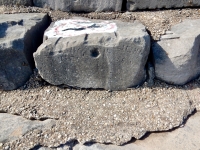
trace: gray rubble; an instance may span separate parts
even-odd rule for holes
[[[15,5],[20,6],[21,5],[28,6],[32,6],[33,5],[32,0],[0,0],[0,5]]]
[[[88,1],[82,0],[75,0],[77,1],[71,0],[33,0],[34,6],[41,7],[48,7],[55,10],[58,10],[70,12],[92,12],[97,11],[95,12],[110,11],[121,11],[122,7],[122,0],[86,0]]]
[[[191,7],[195,7],[200,6],[200,1],[198,0],[127,0],[126,7],[128,11],[134,11],[138,9],[148,9],[165,8],[176,8]]]
[[[137,86],[143,83],[146,78],[146,72],[145,67],[150,49],[150,37],[147,33],[144,26],[138,21],[133,22],[135,23],[130,23],[118,21],[110,21],[94,20],[90,21],[84,20],[77,20],[67,20],[68,24],[65,29],[62,22],[57,22],[57,24],[52,24],[45,33],[45,41],[34,54],[35,62],[41,76],[48,82],[54,85],[59,85],[63,84],[74,87],[87,88],[101,88],[109,90],[123,90],[129,87]],[[89,27],[84,28],[85,25]]]
[[[39,13],[41,14],[32,13],[34,14],[14,14],[10,15],[4,14],[0,15],[0,72],[0,89],[7,90],[12,90],[17,88],[25,83],[29,78],[32,73],[32,70],[34,67],[33,53],[38,47],[42,42],[43,34],[45,30],[48,26],[50,24],[48,16],[45,14]]]
[[[156,78],[171,84],[182,85],[194,79],[200,75],[200,31],[199,27],[200,25],[200,21],[199,19],[197,20],[186,20],[181,23],[176,25],[172,27],[170,31],[166,32],[166,35],[161,36],[161,40],[153,44],[153,57],[154,61],[155,73]]]
[[[34,121],[28,120],[20,116],[13,115],[4,113],[0,113],[0,121],[1,119],[0,128],[0,143],[3,143],[10,142],[22,137],[24,135],[33,130],[38,129],[43,130],[51,128],[56,124],[55,120],[51,120],[39,121]]]

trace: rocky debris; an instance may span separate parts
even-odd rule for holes
[[[0,143],[4,143],[16,140],[16,139],[20,138],[24,135],[33,130],[38,129],[43,130],[51,128],[56,124],[55,120],[51,120],[39,121],[33,121],[25,119],[19,116],[4,113],[0,113],[0,121],[1,119],[0,128]]]
[[[185,20],[185,21],[172,27],[171,30],[166,32],[166,33],[167,34],[162,36],[160,41],[154,43],[152,50],[153,51],[153,55],[155,71],[156,78],[162,80],[171,84],[175,84],[182,85],[190,81],[195,78],[197,78],[200,74],[200,30],[199,28],[200,24],[200,20]]]
[[[34,54],[35,62],[41,76],[48,82],[54,85],[59,85],[63,84],[74,87],[85,88],[101,88],[109,90],[122,90],[130,87],[137,86],[143,83],[146,77],[145,65],[147,60],[150,49],[150,38],[146,31],[144,26],[138,21],[131,23],[126,23],[119,21],[115,21],[91,20],[72,19],[70,20],[61,20],[50,26],[45,33],[45,39],[47,39],[38,49]]]
[[[32,73],[32,69],[34,68],[33,52],[35,52],[38,47],[42,42],[44,31],[48,26],[50,24],[48,16],[45,14],[38,14],[13,14],[12,15],[2,14],[0,17],[0,54],[1,52],[0,59],[1,63],[0,64],[0,89],[7,90],[12,90],[17,88],[25,83],[29,78]]]
[[[32,6],[33,5],[32,0],[0,0],[0,5],[14,5],[21,6],[19,5],[28,6]]]
[[[200,6],[200,1],[198,0],[175,0],[177,1],[173,0],[162,0],[164,1],[158,0],[127,0],[126,7],[128,11],[134,11],[138,9],[148,9],[165,8],[176,8],[191,7],[195,7]]]
[[[33,0],[34,6],[41,7],[48,7],[55,10],[58,10],[70,12],[92,12],[113,11],[121,11],[122,7],[122,0],[86,0],[88,1],[82,0],[75,0],[77,1],[71,0],[37,0]]]
[[[42,79],[40,75],[39,74],[37,69],[35,69],[34,68],[33,73],[30,77],[30,78],[24,85],[19,88],[19,89],[24,90],[25,89],[38,88],[42,87],[46,85],[48,85],[48,83]]]

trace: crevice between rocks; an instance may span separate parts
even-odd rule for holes
[[[126,9],[127,5],[127,0],[123,0],[122,3],[122,7],[121,11],[123,12],[127,11],[127,7]]]
[[[24,39],[25,46],[24,48],[24,52],[26,56],[26,58],[28,62],[32,69],[36,68],[35,67],[35,64],[33,56],[33,54],[42,43],[43,42],[43,38],[44,32],[50,24],[52,22],[51,18],[47,15],[42,19],[42,21],[38,23],[33,27],[29,30],[27,32]],[[36,39],[35,41],[32,39]],[[35,34],[36,33],[38,34]]]
[[[6,111],[2,110],[0,110],[0,113],[8,113]]]

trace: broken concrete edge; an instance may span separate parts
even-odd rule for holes
[[[111,145],[124,146],[137,141],[138,140],[145,140],[150,134],[161,133],[172,132],[177,130],[185,126],[190,118],[196,114],[200,112],[198,111],[194,108],[191,113],[184,117],[183,118],[179,125],[173,127],[165,130],[160,130],[156,131],[152,130],[150,131],[146,131],[141,137],[137,138],[133,137],[133,136],[129,138],[130,139],[125,142],[120,143],[106,142],[98,141],[94,139],[90,139],[86,141],[82,141],[76,137],[68,139],[68,140],[63,143],[59,143],[61,144],[56,146],[49,146],[45,144],[38,144],[36,145],[32,148],[30,149],[49,148],[54,148],[52,149],[59,148],[68,147],[72,148],[77,145],[81,145],[90,146],[96,144],[102,144]],[[31,128],[28,132],[28,130],[23,131],[24,133],[20,136],[22,137],[14,137],[14,140],[10,135],[8,139],[0,142],[0,148],[10,142],[12,142],[20,139],[24,137],[25,135],[30,133],[34,131],[34,130],[38,131],[39,130],[41,131],[46,130],[52,128],[56,125],[56,119],[46,119],[42,121],[40,120],[30,120],[19,115],[17,115],[6,113],[2,113],[5,114],[8,116],[15,116],[15,117],[20,119],[23,120],[24,123],[29,121],[29,124],[31,124],[27,127]],[[15,130],[13,133],[16,132]]]
[[[121,145],[116,145],[112,143],[103,143],[92,141],[87,142],[83,143],[80,142],[76,139],[71,139],[65,142],[66,143],[61,143],[55,147],[56,146],[52,146],[45,144],[37,144],[30,148],[32,150],[36,150],[34,149],[40,150],[44,150],[61,149],[74,149],[74,148],[78,150],[80,148],[81,150],[81,147],[85,147],[85,150],[88,146],[89,150],[93,147],[94,148],[98,148],[94,145],[99,145],[98,147],[101,149],[100,147],[103,146],[102,149],[104,146],[104,145],[113,147],[114,145],[115,149],[116,147],[124,149],[122,148],[129,147],[126,149],[134,148],[132,147],[136,146],[136,148],[140,148],[138,147],[137,146],[138,142],[141,143],[142,141],[144,145],[146,143],[145,140],[150,140],[149,137],[150,135],[150,137],[154,135],[156,137],[155,135],[159,136],[157,137],[162,137],[163,134],[170,132],[174,133],[175,132],[182,132],[179,130],[184,130],[188,132],[188,123],[190,124],[189,126],[191,126],[190,118],[189,117],[195,117],[196,113],[200,114],[197,112],[194,113],[188,116],[184,123],[178,127],[176,127],[170,130],[164,131],[148,132],[146,136],[145,136],[141,139],[139,141],[133,138],[128,141],[128,142]],[[0,143],[0,148],[4,148],[9,146],[9,142],[2,142],[4,143]],[[177,138],[177,135],[173,137],[176,138]],[[185,132],[183,135],[185,136]],[[132,145],[132,144],[136,144],[136,145]],[[187,126],[186,127],[186,128],[183,127]],[[191,131],[190,129],[189,131]],[[21,138],[23,138],[22,136]],[[169,136],[168,138],[170,138]],[[54,123],[55,125],[55,122]],[[162,138],[161,139],[162,141]]]

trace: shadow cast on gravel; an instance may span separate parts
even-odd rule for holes
[[[66,145],[68,149],[69,150],[73,150],[73,147],[78,144],[79,144],[77,140],[72,140],[68,142],[67,142],[64,144],[62,144],[57,147],[52,147],[52,149],[57,149],[62,148],[60,149],[65,149]],[[43,146],[39,144],[40,145],[37,145],[30,149],[31,150],[41,150],[39,149],[44,150],[43,148],[48,149],[48,147],[44,146]]]

